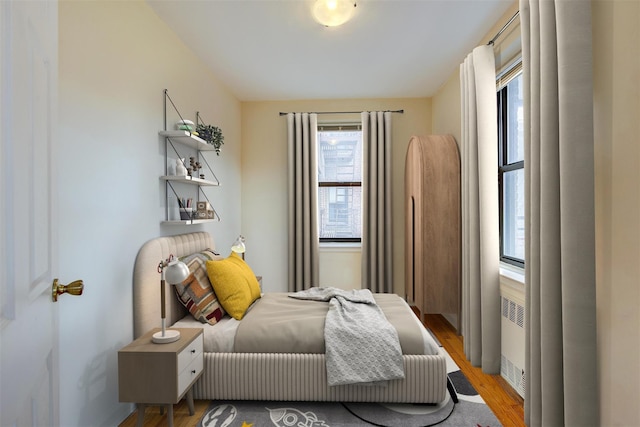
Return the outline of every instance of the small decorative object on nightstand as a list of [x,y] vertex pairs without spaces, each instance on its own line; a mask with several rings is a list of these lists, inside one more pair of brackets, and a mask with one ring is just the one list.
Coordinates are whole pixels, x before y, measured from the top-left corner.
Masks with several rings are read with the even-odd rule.
[[144,419],[145,406],[152,404],[168,406],[168,426],[173,427],[173,404],[177,403],[186,395],[190,415],[194,414],[192,387],[196,380],[202,375],[204,359],[203,354],[203,339],[202,328],[180,328],[180,338],[176,341],[160,346],[153,343],[152,338],[157,329],[150,331],[123,348],[118,353],[118,364],[119,398],[121,402],[137,402],[138,410],[137,426],[142,427]]

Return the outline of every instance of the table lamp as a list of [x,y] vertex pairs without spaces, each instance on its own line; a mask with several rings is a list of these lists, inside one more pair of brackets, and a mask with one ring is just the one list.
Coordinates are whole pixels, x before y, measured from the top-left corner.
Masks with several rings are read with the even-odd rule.
[[171,285],[181,283],[189,276],[190,272],[187,266],[181,261],[174,259],[174,255],[170,255],[168,259],[160,262],[158,265],[158,271],[161,275],[161,330],[152,335],[152,342],[160,344],[170,343],[176,341],[180,338],[180,332],[176,330],[166,329],[166,314],[165,301],[166,297],[165,284],[167,282]]
[[236,253],[241,254],[243,261],[245,257],[245,255],[246,247],[244,241],[245,243],[245,238],[241,235],[239,235],[232,245],[231,250]]

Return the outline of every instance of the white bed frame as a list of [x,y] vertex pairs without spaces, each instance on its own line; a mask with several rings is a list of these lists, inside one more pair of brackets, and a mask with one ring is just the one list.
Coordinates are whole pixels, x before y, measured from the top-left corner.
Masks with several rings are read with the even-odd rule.
[[[196,383],[193,390],[195,399],[225,400],[324,401],[438,403],[444,400],[447,392],[447,377],[446,360],[444,354],[432,355],[404,355],[405,379],[391,381],[387,387],[376,387],[352,385],[330,387],[327,383],[324,354],[211,353],[204,353],[204,374]],[[215,248],[213,238],[206,231],[158,238],[149,241],[142,246],[136,259],[133,282],[134,332],[135,339],[154,327],[160,327],[160,279],[156,265],[171,254],[179,257],[203,250]],[[188,314],[167,284],[167,304],[166,309],[167,325],[171,325]]]

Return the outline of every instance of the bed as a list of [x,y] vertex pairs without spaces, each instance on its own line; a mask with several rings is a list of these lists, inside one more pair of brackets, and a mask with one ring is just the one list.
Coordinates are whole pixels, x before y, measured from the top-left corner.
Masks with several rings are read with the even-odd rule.
[[[232,336],[245,319],[235,320],[226,315],[212,326],[195,319],[179,300],[174,290],[166,287],[166,324],[182,327],[197,327],[205,329],[204,373],[193,387],[194,399],[221,400],[323,401],[367,402],[439,403],[444,400],[447,392],[447,380],[446,359],[442,351],[437,349],[431,354],[402,354],[404,379],[390,380],[383,386],[352,384],[330,386],[327,379],[325,354],[319,351],[301,353],[294,349],[289,352],[276,352],[272,349],[251,348],[242,352],[233,351],[233,345],[219,337]],[[139,251],[134,268],[133,287],[134,333],[136,338],[153,328],[160,327],[160,290],[157,264],[170,256],[183,257],[215,247],[212,236],[204,231],[185,234],[156,238],[145,243]],[[280,305],[283,299],[281,295],[267,293],[253,303],[249,313],[257,312],[270,301]],[[398,315],[409,313],[419,326],[418,320],[404,300],[396,297],[392,304]],[[375,294],[376,301],[394,297]],[[397,299],[401,301],[404,308],[399,308]],[[430,347],[425,339],[424,348]],[[216,332],[208,337],[209,330]],[[424,331],[423,336],[430,335]]]

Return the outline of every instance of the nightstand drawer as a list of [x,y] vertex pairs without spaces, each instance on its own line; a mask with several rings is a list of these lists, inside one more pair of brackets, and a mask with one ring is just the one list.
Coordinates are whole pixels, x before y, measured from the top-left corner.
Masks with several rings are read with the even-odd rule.
[[185,348],[178,354],[178,367],[177,369],[179,373],[183,371],[193,361],[199,358],[202,358],[203,348],[203,335],[200,335],[195,339]]
[[201,352],[200,356],[196,358],[179,374],[178,381],[178,390],[179,395],[182,395],[193,381],[198,378],[203,370],[203,357]]

